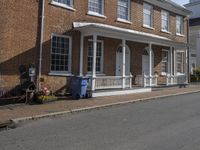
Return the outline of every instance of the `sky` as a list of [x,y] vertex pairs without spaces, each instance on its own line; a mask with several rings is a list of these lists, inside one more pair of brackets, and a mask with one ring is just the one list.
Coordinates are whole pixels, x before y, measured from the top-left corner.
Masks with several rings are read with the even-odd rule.
[[189,0],[171,0],[181,5],[185,4],[189,2]]

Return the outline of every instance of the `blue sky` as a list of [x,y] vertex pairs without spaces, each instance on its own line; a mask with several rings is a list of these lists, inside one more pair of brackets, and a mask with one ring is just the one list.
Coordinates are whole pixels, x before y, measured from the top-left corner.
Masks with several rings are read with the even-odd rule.
[[189,0],[171,0],[177,3],[182,5],[185,4],[189,2]]

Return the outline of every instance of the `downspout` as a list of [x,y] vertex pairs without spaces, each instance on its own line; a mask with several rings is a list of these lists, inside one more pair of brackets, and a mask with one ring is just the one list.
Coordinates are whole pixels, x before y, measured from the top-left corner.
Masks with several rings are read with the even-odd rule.
[[40,45],[39,60],[39,64],[38,75],[38,79],[37,90],[40,91],[41,89],[41,80],[40,82],[41,78],[42,63],[43,46],[43,42],[44,38],[43,40],[44,36],[44,21],[45,15],[44,17],[45,11],[45,0],[42,0],[42,8],[41,12],[42,10],[41,19],[41,29],[40,34],[41,32],[40,39]]

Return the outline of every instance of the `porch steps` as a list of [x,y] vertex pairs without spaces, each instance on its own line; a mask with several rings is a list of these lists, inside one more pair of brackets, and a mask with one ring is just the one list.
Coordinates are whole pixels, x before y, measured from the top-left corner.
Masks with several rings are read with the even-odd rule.
[[92,92],[92,97],[98,97],[111,96],[124,95],[131,94],[142,93],[151,92],[152,90],[152,88],[132,88],[132,89],[116,90],[117,89],[109,90],[100,90],[93,93]]

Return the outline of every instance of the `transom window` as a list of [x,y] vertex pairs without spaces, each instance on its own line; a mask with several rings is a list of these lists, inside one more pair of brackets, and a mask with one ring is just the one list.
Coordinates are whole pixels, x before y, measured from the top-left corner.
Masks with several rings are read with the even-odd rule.
[[181,16],[176,16],[176,33],[179,34],[183,34],[183,17]]
[[73,0],[54,0],[52,1],[62,5],[69,7],[73,7]]
[[177,73],[182,74],[184,74],[184,52],[177,52],[176,59],[177,69]]
[[129,22],[130,18],[130,0],[118,0],[118,17],[119,19],[128,20]]
[[66,36],[62,35],[58,35],[54,34],[52,35],[51,48],[51,72],[60,73],[67,73],[71,71],[71,37]]
[[165,11],[162,10],[161,15],[162,31],[169,31],[169,27],[170,21],[169,16],[169,12]]
[[162,50],[162,75],[166,75],[168,72],[169,64],[168,66],[169,58],[169,52],[166,50]]
[[89,12],[92,12],[98,14],[103,15],[104,11],[103,13],[104,9],[104,0],[88,0],[88,6]]
[[[96,62],[96,72],[98,73],[102,73],[103,71],[103,48],[104,50],[103,45],[103,41],[97,41],[97,47]],[[90,40],[88,42],[88,61],[87,70],[88,72],[92,72],[93,66],[93,42],[94,41]]]
[[149,27],[153,27],[153,6],[148,4],[144,3],[143,14],[143,25]]

